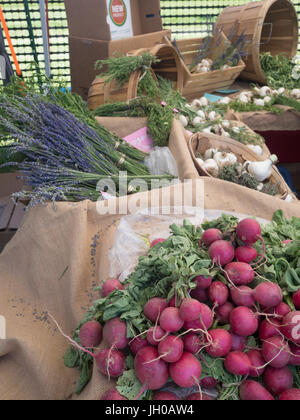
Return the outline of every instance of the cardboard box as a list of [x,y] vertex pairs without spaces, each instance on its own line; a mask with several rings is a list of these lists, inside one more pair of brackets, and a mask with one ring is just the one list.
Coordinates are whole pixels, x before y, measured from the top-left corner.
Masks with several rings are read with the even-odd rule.
[[[112,40],[110,26],[108,22],[109,11],[107,5],[107,0],[65,0],[65,4],[66,8],[70,37],[83,38],[88,39],[110,41]],[[160,0],[130,0],[132,24],[132,31],[134,36],[160,31],[162,30],[162,22],[160,14]]]
[[92,82],[95,78],[97,74],[95,70],[95,65],[96,61],[105,59],[111,56],[115,53],[121,54],[125,54],[132,50],[143,48],[148,48],[162,42],[165,36],[171,37],[171,31],[166,30],[147,34],[141,35],[119,40],[109,41],[103,41],[85,38],[69,37],[71,75],[72,91],[80,95],[86,100],[88,96],[88,92]]

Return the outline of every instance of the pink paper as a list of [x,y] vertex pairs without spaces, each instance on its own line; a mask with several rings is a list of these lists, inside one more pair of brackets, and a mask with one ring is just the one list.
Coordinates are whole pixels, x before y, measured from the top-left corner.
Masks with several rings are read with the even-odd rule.
[[147,129],[147,127],[143,127],[143,128],[125,137],[124,140],[133,146],[142,151],[146,153],[148,153],[152,150],[154,143],[152,137],[148,134]]

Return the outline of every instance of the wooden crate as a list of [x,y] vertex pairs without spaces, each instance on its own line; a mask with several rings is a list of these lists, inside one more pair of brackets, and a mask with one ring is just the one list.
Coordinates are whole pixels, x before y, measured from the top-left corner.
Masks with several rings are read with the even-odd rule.
[[228,36],[234,29],[235,35],[233,41],[243,33],[249,38],[248,57],[246,61],[246,67],[242,74],[242,78],[265,84],[266,79],[260,63],[260,53],[269,52],[273,55],[284,55],[291,58],[297,53],[298,45],[298,18],[295,6],[290,0],[265,0],[258,2],[252,2],[239,6],[228,7],[223,10],[216,23],[216,29],[221,30]]
[[[197,99],[205,93],[213,92],[217,89],[225,89],[232,85],[244,69],[245,65],[241,59],[239,65],[225,70],[216,70],[205,73],[193,73],[190,71],[190,67],[204,40],[204,38],[193,38],[195,39],[179,40],[176,42],[181,59],[183,78],[183,87],[181,92],[188,100]],[[206,58],[212,59],[213,61],[220,56],[226,47],[231,46],[225,35],[221,31],[213,36]]]

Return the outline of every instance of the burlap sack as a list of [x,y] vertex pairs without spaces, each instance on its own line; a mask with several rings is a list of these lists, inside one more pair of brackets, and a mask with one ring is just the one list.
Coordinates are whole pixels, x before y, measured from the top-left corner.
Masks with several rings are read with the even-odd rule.
[[[78,204],[66,203],[58,203],[56,212],[51,205],[33,208],[27,214],[21,227],[0,256],[0,314],[6,318],[7,328],[7,338],[0,340],[0,398],[4,400],[29,399],[59,399],[76,398],[89,400],[98,399],[106,389],[112,386],[102,375],[95,371],[91,382],[80,397],[71,396],[78,376],[78,371],[64,368],[62,356],[68,347],[68,342],[56,329],[53,323],[46,313],[50,312],[68,335],[83,316],[87,308],[96,297],[93,288],[109,275],[108,252],[113,243],[114,234],[121,216],[110,215],[101,216],[97,213],[96,204],[86,201]],[[289,204],[282,201],[236,185],[215,179],[205,178],[205,208],[210,209],[220,209],[242,213],[269,219],[275,210],[281,208],[287,217],[296,216],[300,217],[300,207],[298,203]],[[135,195],[134,200],[140,199],[141,207],[156,205],[161,202],[169,189]],[[181,185],[171,186],[171,205],[180,192]],[[193,203],[196,203],[196,181],[193,181],[192,190]],[[117,205],[122,204],[127,197],[115,200]],[[108,202],[102,202],[99,208],[106,206]]]
[[266,131],[296,131],[300,130],[300,113],[293,108],[288,107],[284,106],[277,106],[285,112],[277,115],[266,111],[254,112],[247,112],[237,113],[232,111],[228,113],[227,118],[230,119],[236,119],[245,123],[249,127],[253,130],[261,132]]

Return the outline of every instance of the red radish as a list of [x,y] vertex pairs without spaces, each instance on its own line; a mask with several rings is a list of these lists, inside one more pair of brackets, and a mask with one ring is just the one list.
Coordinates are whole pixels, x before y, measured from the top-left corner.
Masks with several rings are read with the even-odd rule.
[[168,336],[158,344],[158,352],[161,357],[165,362],[172,363],[177,362],[181,357],[183,353],[184,348],[184,344],[180,337],[179,338],[175,336]]
[[191,329],[198,330],[206,330],[210,328],[212,326],[213,322],[213,313],[211,309],[206,305],[202,303],[200,303],[201,307],[201,311],[198,320],[190,321],[188,321],[184,323],[184,328],[187,330]]
[[214,398],[204,393],[201,394],[198,392],[190,395],[187,399],[188,400],[197,400],[210,401],[215,400]]
[[220,306],[216,309],[216,314],[218,319],[221,324],[228,324],[230,319],[230,315],[232,311],[234,308],[233,304],[229,302],[226,302],[224,305]]
[[281,324],[278,320],[274,319],[267,320],[267,319],[260,324],[259,333],[259,337],[261,340],[265,340],[274,336],[281,336],[280,328]]
[[201,376],[202,368],[200,363],[198,359],[190,353],[186,352],[185,351],[179,361],[171,364],[169,368],[171,379],[179,386],[185,388],[189,388],[195,385],[199,382]]
[[211,245],[209,249],[209,256],[213,262],[214,262],[222,266],[223,266],[229,263],[234,260],[235,254],[235,250],[233,246],[230,242],[222,240],[218,240]]
[[198,319],[201,314],[201,308],[202,304],[197,300],[193,299],[184,299],[181,304],[179,311],[180,318],[184,320],[185,321],[193,321],[197,319]]
[[289,239],[290,240],[285,240],[281,242],[285,245],[292,243],[291,242],[293,241]]
[[279,397],[279,400],[283,401],[294,400],[299,400],[300,402],[300,390],[295,388],[292,388],[288,390],[283,392]]
[[241,351],[243,352],[246,348],[247,343],[247,339],[248,338],[239,336],[231,332],[232,341],[232,345],[231,350],[234,351]]
[[242,262],[250,264],[252,262],[258,257],[258,253],[256,249],[250,246],[241,246],[236,249],[236,258],[238,262]]
[[168,365],[163,360],[159,359],[159,355],[156,348],[148,346],[140,350],[137,354],[134,361],[135,371],[138,378],[143,385],[143,388],[151,390],[157,390],[163,387],[167,382],[169,377],[168,370]]
[[231,352],[226,356],[224,364],[227,371],[235,375],[242,375],[240,376],[248,375],[251,367],[251,363],[249,358],[247,354],[242,352],[236,351],[232,352]]
[[148,341],[145,339],[141,337],[136,337],[131,341],[129,345],[131,352],[135,355],[136,355],[138,351],[142,349],[144,347],[148,346]]
[[169,308],[164,309],[161,315],[159,320],[161,328],[168,332],[177,332],[183,327],[184,323],[184,322],[181,317],[180,317],[178,308],[171,307],[167,307]]
[[266,387],[273,395],[279,395],[293,386],[293,376],[289,368],[285,367],[278,369],[268,366],[265,371],[263,379]]
[[203,345],[204,345],[199,336],[195,334],[186,334],[183,338],[184,346],[184,350],[193,354],[198,354],[203,347]]
[[227,264],[225,268],[225,270],[229,279],[233,283],[237,286],[242,285],[246,285],[250,283],[254,280],[255,274],[254,270],[253,269],[249,264],[242,262],[232,262],[228,264]]
[[169,301],[168,306],[171,307],[176,307],[176,296],[172,296],[174,297]]
[[215,304],[219,306],[223,305],[228,299],[229,295],[229,291],[226,285],[219,281],[214,281],[211,285],[208,290],[209,299]]
[[163,311],[168,305],[168,303],[166,299],[158,298],[153,298],[148,301],[144,307],[144,313],[147,319],[148,319],[152,322],[155,323],[156,321]]
[[221,231],[217,229],[212,228],[207,230],[203,233],[203,235],[201,241],[203,243],[208,247],[209,246],[213,243],[219,240],[221,240],[223,239],[223,235]]
[[295,311],[288,313],[283,319],[282,324],[281,331],[285,336],[287,338],[291,341],[296,344],[300,344],[300,311]]
[[296,309],[300,309],[300,289],[295,293],[293,295],[293,302],[296,308]]
[[153,240],[150,245],[150,248],[152,248],[159,243],[161,243],[165,242],[165,239],[161,238],[160,238]]
[[240,306],[251,307],[255,305],[255,303],[253,295],[253,289],[252,289],[247,286],[239,286],[238,288],[232,287],[230,291],[232,300],[233,301],[235,305]]
[[205,377],[207,378],[203,378],[200,382],[200,385],[205,388],[208,389],[212,389],[217,387],[217,381],[212,377]]
[[211,339],[212,343],[207,347],[206,348],[206,352],[213,357],[224,357],[230,352],[232,345],[232,338],[230,333],[225,330],[221,329],[215,329],[209,331],[209,335]]
[[109,349],[105,349],[98,352],[95,357],[96,364],[100,372],[106,376],[111,377],[118,377],[122,375],[126,367],[126,360],[124,355],[120,351]]
[[207,302],[209,298],[208,295],[208,289],[204,290],[204,289],[197,288],[193,290],[192,290],[191,294],[190,292],[191,297],[197,300],[202,303],[203,303]]
[[240,336],[247,337],[253,335],[257,331],[258,327],[258,320],[253,312],[250,308],[241,306],[234,309],[231,313],[230,318],[230,322],[232,329],[234,333]]
[[93,348],[97,347],[100,343],[102,339],[102,326],[99,322],[95,321],[91,321],[82,325],[79,332],[80,341],[82,346],[88,348]]
[[253,380],[246,380],[248,381],[243,382],[240,387],[240,399],[243,401],[266,401],[275,400],[275,399],[262,385],[257,382]]
[[300,366],[300,347],[299,347],[292,343],[290,343],[290,347],[292,355],[291,356],[289,364],[293,366]]
[[205,290],[206,289],[211,285],[212,281],[212,277],[208,276],[203,276],[201,275],[194,278],[193,281],[195,281],[197,285],[197,288]]
[[263,307],[265,308],[276,307],[282,302],[283,296],[281,288],[276,284],[271,282],[263,282],[258,285],[254,290],[254,297],[257,302]]
[[128,346],[127,331],[127,329],[126,322],[121,321],[120,318],[114,318],[110,320],[104,325],[103,332],[103,337],[106,342],[111,346],[113,346],[120,350],[123,349]]
[[288,365],[290,360],[290,354],[291,352],[288,343],[284,341],[281,337],[275,336],[268,339],[263,342],[262,353],[265,360],[271,367],[280,368],[284,367]]
[[276,306],[276,307],[274,311],[275,314],[281,316],[279,317],[283,317],[286,316],[289,312],[290,314],[291,310],[289,306],[285,303],[283,302]]
[[155,394],[153,400],[161,401],[166,400],[170,400],[172,401],[179,400],[179,399],[174,393],[165,391],[159,391],[159,392]]
[[154,346],[158,346],[159,342],[167,335],[165,331],[159,326],[155,326],[157,327],[152,327],[148,330],[147,335],[147,340],[149,344]]
[[249,218],[241,221],[238,225],[236,231],[238,238],[244,243],[248,245],[251,245],[258,241],[261,237],[261,227],[259,223],[254,219]]
[[248,351],[247,355],[251,363],[251,367],[249,372],[249,376],[254,377],[259,377],[264,373],[265,367],[264,369],[265,362],[261,351],[255,349]]
[[113,401],[122,400],[127,400],[127,398],[123,397],[116,388],[113,388],[109,390],[102,395],[101,400],[109,400]]
[[104,282],[101,290],[101,294],[102,298],[104,298],[108,296],[108,295],[116,290],[123,290],[123,286],[120,282],[119,279],[110,279]]

